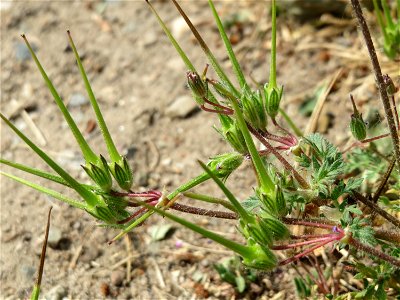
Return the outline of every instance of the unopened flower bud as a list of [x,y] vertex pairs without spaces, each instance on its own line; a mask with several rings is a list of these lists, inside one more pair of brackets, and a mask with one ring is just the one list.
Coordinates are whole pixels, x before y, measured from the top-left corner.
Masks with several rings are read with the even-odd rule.
[[236,120],[234,120],[228,116],[225,116],[221,115],[220,118],[222,127],[219,129],[215,128],[227,142],[231,145],[234,150],[242,154],[246,154],[248,152],[245,140]]
[[352,103],[354,112],[351,116],[350,128],[352,133],[353,137],[360,141],[360,140],[364,140],[366,137],[367,130],[365,122],[363,121],[362,114],[359,113],[357,109],[353,98],[351,94],[350,96]]
[[279,185],[276,185],[275,188],[275,195],[276,209],[279,216],[283,216],[286,215],[287,211],[286,202],[282,189]]
[[106,192],[110,191],[110,190],[112,186],[112,180],[107,163],[103,156],[100,155],[100,161],[98,165],[91,163],[90,163],[86,166],[82,166],[82,167],[90,178],[104,191]]
[[117,182],[120,187],[124,190],[128,191],[130,190],[133,183],[133,174],[126,158],[127,157],[123,157],[119,162],[115,162],[109,165],[109,170],[110,168],[111,173]]
[[270,249],[261,245],[258,243],[248,238],[248,246],[252,253],[248,255],[242,259],[243,264],[251,268],[263,270],[270,270],[277,266],[277,259]]
[[193,94],[195,99],[200,105],[204,104],[204,102],[203,98],[207,96],[207,86],[198,73],[190,71],[189,71],[185,74],[187,74],[187,79],[188,85]]
[[276,87],[270,87],[269,88],[267,84],[264,86],[265,102],[265,107],[266,111],[271,118],[275,119],[278,113],[281,99],[282,97],[283,91],[283,87],[280,88]]
[[242,164],[243,160],[243,155],[239,153],[235,152],[233,153],[227,153],[215,156],[211,158],[209,164],[208,162],[208,167],[220,178],[224,181],[228,178],[228,176]]
[[241,101],[243,109],[243,114],[245,119],[249,123],[255,128],[264,131],[267,125],[267,119],[264,108],[263,101],[260,91],[254,93],[244,92]]
[[265,231],[271,234],[271,232],[274,239],[275,240],[282,240],[286,239],[289,235],[289,231],[288,229],[279,219],[272,215],[266,212],[265,212],[260,215],[260,220],[259,222],[263,231]]

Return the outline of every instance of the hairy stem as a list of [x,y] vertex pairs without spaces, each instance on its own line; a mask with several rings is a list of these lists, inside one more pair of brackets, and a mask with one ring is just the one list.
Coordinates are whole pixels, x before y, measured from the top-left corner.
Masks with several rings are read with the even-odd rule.
[[367,253],[385,261],[386,261],[395,266],[400,267],[400,260],[396,258],[386,254],[384,252],[362,243],[350,236],[348,243],[357,249]]
[[192,214],[217,218],[228,219],[237,219],[238,217],[236,213],[227,212],[223,211],[218,211],[195,207],[182,204],[175,203],[170,206],[171,209],[187,213]]
[[373,202],[369,200],[361,194],[355,191],[353,191],[353,196],[356,200],[361,202],[383,217],[394,225],[400,228],[400,220],[396,218],[381,208],[376,204]]
[[390,132],[394,148],[395,155],[397,162],[399,170],[400,172],[400,147],[399,138],[394,118],[389,99],[386,88],[387,86],[384,80],[373,42],[365,19],[363,15],[362,9],[358,0],[351,0],[352,6],[363,34],[364,38],[370,57],[373,68],[378,89],[380,93],[380,97],[382,101]]

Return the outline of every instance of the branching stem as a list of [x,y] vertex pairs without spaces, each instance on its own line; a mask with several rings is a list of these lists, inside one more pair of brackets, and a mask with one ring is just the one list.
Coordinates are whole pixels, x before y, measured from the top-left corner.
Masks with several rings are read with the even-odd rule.
[[396,125],[387,92],[387,85],[384,80],[376,52],[365,18],[364,18],[361,6],[358,0],[351,0],[352,5],[364,38],[370,57],[374,72],[377,85],[383,105],[389,128],[394,148],[394,152],[397,162],[399,170],[400,172],[400,148],[399,137],[397,131]]

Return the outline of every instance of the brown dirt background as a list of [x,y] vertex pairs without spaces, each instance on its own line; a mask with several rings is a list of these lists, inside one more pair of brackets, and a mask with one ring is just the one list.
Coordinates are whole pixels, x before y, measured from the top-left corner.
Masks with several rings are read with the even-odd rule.
[[[129,152],[135,175],[135,187],[140,190],[165,188],[170,191],[200,172],[196,159],[206,161],[208,157],[230,150],[211,126],[217,122],[216,116],[197,111],[183,118],[171,118],[165,111],[175,99],[190,94],[185,85],[185,66],[165,36],[144,1],[92,2],[21,2],[2,3],[1,18],[1,111],[7,115],[13,114],[13,122],[37,142],[20,113],[23,107],[47,141],[43,148],[65,169],[81,180],[87,180],[79,165],[83,162],[75,142],[32,60],[20,60],[17,55],[24,43],[19,36],[23,31],[37,50],[37,55],[62,97],[68,102],[73,93],[86,94],[72,52],[67,51],[66,29],[70,29],[115,142],[122,154]],[[48,247],[42,287],[44,296],[52,287],[64,287],[66,299],[103,299],[107,288],[111,299],[230,299],[235,298],[294,299],[293,269],[286,267],[263,275],[241,296],[229,284],[222,283],[212,264],[230,255],[229,251],[175,224],[176,231],[168,239],[158,242],[151,241],[149,227],[171,222],[155,216],[129,235],[129,239],[122,239],[109,247],[106,242],[117,234],[116,230],[97,227],[92,217],[1,176],[1,255],[0,259],[1,299],[27,298],[34,279],[34,271],[38,263],[48,207],[53,206],[52,225],[62,231],[62,242],[57,248]],[[351,109],[347,94],[352,90],[365,108],[378,106],[376,93],[365,50],[357,33],[355,25],[346,14],[339,18],[326,21],[317,30],[315,21],[302,23],[285,15],[278,18],[278,82],[285,86],[284,104],[290,116],[296,118],[300,127],[305,128],[308,120],[298,112],[300,103],[323,80],[330,79],[339,68],[343,68],[343,74],[337,81],[326,102],[318,126],[337,145],[344,146],[349,137],[346,127]],[[258,1],[217,1],[216,6],[222,18],[230,18],[239,11],[246,17],[234,47],[247,75],[251,74],[257,81],[266,82],[269,71],[268,66],[270,22],[265,4]],[[206,1],[183,1],[183,7],[228,70],[229,64]],[[40,168],[46,168],[37,156],[1,122],[1,154],[4,158]],[[247,163],[227,182],[239,198],[244,199],[253,192],[248,188],[255,182]],[[179,41],[198,69],[203,70],[206,59],[185,26],[178,26]],[[228,236],[237,238],[234,223],[189,215],[187,219]],[[86,104],[69,108],[82,131],[95,118],[90,106]],[[169,1],[154,1],[155,7],[167,23],[178,22],[179,15]],[[106,153],[100,132],[98,128],[84,135],[98,153]],[[219,196],[221,192],[210,183],[196,190]],[[2,170],[17,174],[49,187],[53,185],[2,166]],[[131,281],[126,280],[126,263],[119,263],[131,255]],[[398,69],[383,57],[383,67],[398,76]],[[125,277],[120,287],[113,284],[112,276]],[[179,249],[174,245],[180,239],[184,246]]]

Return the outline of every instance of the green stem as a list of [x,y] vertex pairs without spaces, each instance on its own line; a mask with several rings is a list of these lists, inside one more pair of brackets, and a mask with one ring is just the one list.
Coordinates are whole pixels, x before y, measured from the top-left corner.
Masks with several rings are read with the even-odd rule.
[[22,36],[28,48],[30,53],[36,64],[55,101],[63,115],[75,138],[81,150],[84,157],[87,162],[98,163],[98,158],[87,143],[78,128],[71,116],[54,86],[44,70],[32,48],[27,39],[24,33]]
[[252,138],[248,129],[247,125],[245,121],[242,113],[236,100],[230,98],[233,109],[234,109],[236,118],[238,122],[238,125],[242,133],[246,143],[248,149],[253,161],[257,174],[260,183],[266,190],[265,192],[271,197],[274,193],[275,188],[272,180],[269,176],[264,165]]
[[69,29],[67,32],[70,44],[73,51],[75,55],[78,66],[82,77],[84,81],[85,87],[88,94],[89,98],[97,119],[99,125],[111,159],[116,162],[120,162],[121,158],[120,154],[118,152],[110,134],[94,94],[88,79],[84,68],[79,55],[76,48],[71,36]]
[[247,212],[242,206],[240,203],[234,196],[226,187],[220,179],[202,162],[198,161],[201,166],[207,173],[216,183],[224,193],[229,200],[235,208],[239,215],[248,222],[249,222],[253,221]]
[[303,132],[297,127],[293,121],[284,110],[280,108],[279,111],[280,113],[283,117],[287,123],[291,128],[293,130],[297,137],[301,137],[303,136]]
[[268,88],[273,88],[277,87],[276,78],[276,5],[275,0],[272,0],[271,15],[272,13],[272,28],[271,45],[270,66],[270,74],[269,79]]
[[9,121],[4,115],[0,113],[0,116],[3,120],[32,150],[36,153],[56,172],[85,200],[89,206],[93,207],[99,203],[97,196],[93,193],[85,188],[78,182],[72,177],[43,151],[38,147],[26,136]]
[[233,70],[238,80],[240,86],[242,90],[246,87],[247,87],[247,84],[243,73],[235,55],[233,51],[232,46],[227,35],[222,23],[220,19],[213,3],[212,0],[208,0],[209,6],[210,6],[214,16],[215,21],[216,21],[219,32],[226,48],[229,57],[233,67]]
[[67,197],[55,191],[41,186],[16,176],[0,171],[0,175],[1,174],[10,178],[16,181],[32,188],[50,196],[55,198],[72,206],[76,208],[84,210],[88,207],[83,203]]

